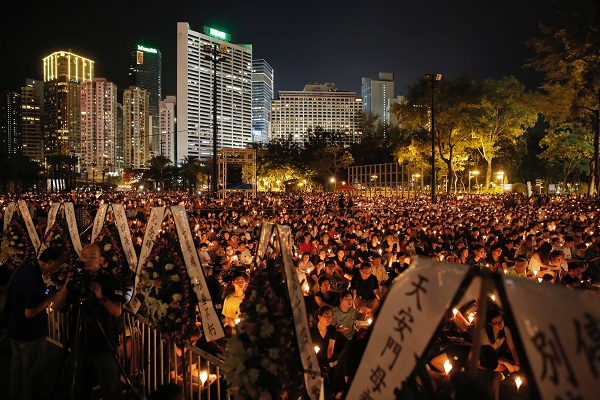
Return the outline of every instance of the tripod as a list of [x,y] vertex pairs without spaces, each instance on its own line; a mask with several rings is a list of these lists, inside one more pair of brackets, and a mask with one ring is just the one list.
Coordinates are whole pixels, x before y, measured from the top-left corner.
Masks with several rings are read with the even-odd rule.
[[113,359],[119,369],[120,373],[124,378],[130,393],[137,399],[139,398],[130,379],[119,360],[117,354],[98,318],[94,311],[85,303],[90,299],[90,295],[81,289],[78,304],[77,314],[75,322],[76,326],[75,334],[70,336],[65,345],[61,361],[51,394],[51,399],[55,398],[56,392],[61,374],[69,358],[69,350],[72,349],[72,355],[74,356],[73,377],[70,389],[70,399],[74,400],[75,392],[77,385],[77,377],[80,359],[81,340],[84,335],[83,328],[87,320],[86,313],[87,312],[97,327],[100,333],[104,343],[109,349]]

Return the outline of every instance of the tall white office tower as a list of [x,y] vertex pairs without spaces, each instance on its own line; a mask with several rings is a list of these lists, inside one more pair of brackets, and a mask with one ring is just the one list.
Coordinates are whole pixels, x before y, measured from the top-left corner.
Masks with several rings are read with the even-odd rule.
[[169,159],[175,165],[175,131],[176,109],[176,96],[167,96],[165,99],[160,101],[159,106],[160,141],[160,155],[161,155]]
[[117,86],[103,78],[94,78],[90,81],[83,81],[80,86],[81,132],[81,168],[86,171],[87,179],[96,182],[103,181],[107,175],[117,172],[117,168],[115,148],[117,131]]
[[362,78],[361,94],[363,98],[363,109],[364,113],[372,113],[378,116],[380,122],[386,126],[390,124],[390,100],[394,98],[394,73],[388,73],[380,72],[378,79],[366,78]]
[[148,168],[148,162],[150,158],[150,132],[149,95],[147,91],[136,87],[130,87],[123,92],[123,169],[143,169]]
[[333,83],[307,84],[303,91],[278,91],[278,99],[272,101],[271,114],[271,132],[269,140],[276,139],[290,140],[302,144],[309,138],[309,132],[321,129],[327,132],[334,132],[340,134],[346,145],[360,141],[362,135],[359,118],[362,108],[362,99],[353,92],[338,91]]
[[272,67],[263,59],[256,59],[252,61],[252,136],[254,142],[265,142],[268,140],[270,124],[269,126],[271,104],[274,93],[274,72]]
[[177,132],[176,161],[180,165],[186,157],[196,157],[202,161],[209,159],[213,154],[213,95],[214,59],[212,52],[218,52],[216,67],[216,87],[217,99],[216,110],[218,134],[217,139],[217,148],[245,148],[247,144],[252,143],[252,46],[230,43],[230,35],[212,28],[204,27],[204,34],[191,30],[187,22],[178,22],[177,27]]

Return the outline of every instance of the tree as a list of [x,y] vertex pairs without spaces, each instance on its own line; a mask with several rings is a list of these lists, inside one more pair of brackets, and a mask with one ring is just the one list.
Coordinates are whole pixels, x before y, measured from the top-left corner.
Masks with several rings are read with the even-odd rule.
[[502,145],[515,143],[517,138],[524,134],[526,129],[533,126],[537,122],[538,113],[534,103],[537,96],[525,92],[524,87],[516,78],[509,76],[497,81],[488,79],[481,86],[481,97],[478,104],[474,105],[472,118],[468,123],[472,124],[472,138],[475,142],[477,151],[487,163],[485,182],[485,187],[489,189],[492,173],[492,161],[497,157]]
[[148,175],[154,179],[156,188],[164,187],[164,176],[165,168],[172,162],[168,158],[163,155],[157,155],[149,160],[149,166]]
[[338,171],[343,168],[347,168],[355,162],[351,153],[340,145],[332,145],[324,148],[316,153],[314,160],[312,164],[316,170],[328,176],[332,176],[337,180]]
[[590,183],[588,187],[588,194],[597,193],[600,180],[600,125],[599,121],[600,115],[600,4],[595,0],[586,0],[578,1],[562,0],[557,2],[561,23],[554,26],[541,26],[542,37],[532,39],[529,43],[537,55],[525,65],[545,73],[544,82],[541,87],[547,95],[543,103],[545,116],[557,127],[568,121],[589,127],[594,132],[593,139],[594,152],[590,166]]
[[[454,80],[443,80],[436,84],[434,100],[435,104],[435,144],[437,153],[446,166],[449,178],[446,190],[450,192],[451,184],[455,177],[455,164],[459,154],[463,154],[470,145],[471,133],[469,126],[469,119],[476,100],[476,85],[470,74],[464,73]],[[392,110],[396,115],[400,125],[406,129],[417,132],[430,131],[430,114],[432,82],[421,77],[418,82],[409,88],[405,103],[393,105]]]
[[567,178],[584,163],[591,163],[593,155],[592,134],[590,130],[577,125],[570,124],[566,124],[554,129],[540,141],[540,145],[545,147],[544,151],[538,157],[562,164],[563,177],[562,175],[563,188],[567,188]]

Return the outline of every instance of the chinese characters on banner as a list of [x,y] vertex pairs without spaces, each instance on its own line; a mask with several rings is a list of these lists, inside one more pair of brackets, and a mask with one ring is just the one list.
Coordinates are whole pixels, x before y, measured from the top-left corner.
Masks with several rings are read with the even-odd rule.
[[505,276],[503,279],[508,301],[511,305],[518,332],[522,340],[537,386],[542,398],[551,399],[597,399],[600,388],[600,298],[596,295],[591,295],[582,291],[575,291],[553,285],[537,284],[524,280]]
[[[291,256],[292,250],[290,243],[291,234],[288,226],[276,225],[279,240],[281,247],[281,253],[283,260],[283,266],[286,277],[287,285],[291,303],[296,334],[301,360],[304,370],[304,375],[306,387],[309,397],[314,400],[324,398],[323,382],[317,357],[310,334],[306,309],[304,298]],[[268,231],[264,224],[263,230]]]
[[396,389],[400,390],[403,381],[408,377],[415,367],[415,356],[420,357],[448,308],[452,299],[466,276],[468,268],[447,264],[435,263],[421,258],[415,267],[410,268],[399,281],[393,284],[384,301],[361,362],[347,396],[347,400],[394,399]]
[[38,235],[32,220],[31,215],[28,208],[26,203],[23,199],[18,202],[18,207],[20,211],[26,227],[31,241],[34,248],[36,252],[39,251],[41,243]]
[[184,260],[193,289],[197,296],[202,320],[202,326],[207,341],[213,341],[221,338],[225,336],[219,315],[216,313],[200,263],[184,206],[172,206],[171,209],[174,219]]
[[96,238],[102,229],[103,228],[106,215],[108,208],[108,204],[101,204],[96,214],[93,224],[92,232],[91,237],[91,243],[94,243]]

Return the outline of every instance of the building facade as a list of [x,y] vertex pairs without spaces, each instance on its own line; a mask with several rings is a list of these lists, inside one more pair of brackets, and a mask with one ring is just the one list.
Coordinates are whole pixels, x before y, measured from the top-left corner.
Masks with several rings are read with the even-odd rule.
[[177,29],[177,130],[176,163],[181,164],[185,157],[197,157],[201,162],[213,157],[213,90],[214,64],[212,54],[213,50],[218,53],[216,65],[216,79],[217,149],[226,148],[245,148],[252,140],[252,45],[231,44],[229,35],[209,27],[204,27],[204,33],[193,31],[186,22],[178,22]]
[[252,61],[252,134],[253,142],[266,142],[269,136],[271,103],[274,96],[274,72],[272,67],[263,59],[257,59]]
[[271,134],[269,140],[275,139],[292,140],[301,144],[309,139],[309,132],[321,129],[326,132],[333,132],[342,134],[345,143],[351,143],[359,141],[362,135],[360,124],[360,117],[363,107],[362,99],[353,92],[347,92],[337,91],[334,84],[307,84],[303,91],[279,91],[277,100],[273,100],[271,108]]
[[391,120],[390,117],[390,102],[394,97],[394,73],[388,73],[380,72],[378,78],[379,79],[366,78],[362,78],[361,94],[363,99],[363,110],[365,114],[372,113],[378,116],[380,122],[385,126],[390,125]]
[[129,85],[138,87],[147,91],[149,98],[149,111],[151,116],[158,116],[159,112],[159,103],[162,98],[162,57],[161,52],[157,49],[138,44],[129,47]]
[[23,150],[23,155],[38,163],[44,162],[44,141],[42,121],[43,111],[43,101],[44,85],[41,80],[30,79],[26,79],[25,86],[21,86],[21,127]]
[[117,86],[103,78],[94,78],[90,81],[81,82],[81,157],[80,162],[82,170],[86,172],[86,177],[95,182],[100,180],[104,181],[107,174],[113,174],[117,172],[116,154],[115,150],[117,130]]
[[14,92],[5,92],[0,99],[0,156],[9,157],[18,156],[22,155],[21,115],[21,94]]
[[81,157],[80,110],[80,82],[92,80],[94,73],[94,61],[69,52],[60,51],[43,58],[44,100],[44,115],[43,119],[44,141],[44,155],[47,161],[50,156],[66,156]]
[[160,155],[168,158],[175,165],[175,136],[176,104],[176,96],[168,96],[159,103],[159,113],[160,135]]
[[137,87],[131,87],[123,91],[123,169],[143,169],[148,168],[148,162],[150,158],[150,132],[149,95],[146,91]]

